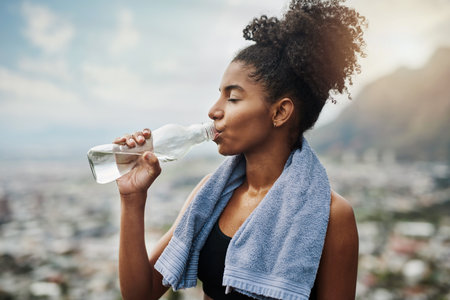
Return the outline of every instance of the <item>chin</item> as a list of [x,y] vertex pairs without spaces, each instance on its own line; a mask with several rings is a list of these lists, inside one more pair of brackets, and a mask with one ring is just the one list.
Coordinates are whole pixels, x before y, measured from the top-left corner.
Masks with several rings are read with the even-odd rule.
[[241,153],[240,151],[236,151],[236,149],[231,149],[224,147],[223,146],[219,144],[218,146],[218,150],[219,154],[220,154],[224,156],[229,156],[236,155]]

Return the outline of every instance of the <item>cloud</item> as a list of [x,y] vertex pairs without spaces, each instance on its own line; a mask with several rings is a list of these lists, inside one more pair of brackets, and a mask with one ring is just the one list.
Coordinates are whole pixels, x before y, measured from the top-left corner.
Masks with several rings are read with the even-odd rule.
[[121,105],[138,107],[143,103],[149,104],[149,99],[152,99],[155,91],[149,84],[145,84],[139,75],[122,66],[105,66],[89,63],[84,63],[82,66],[82,75],[88,91],[95,99],[104,101],[109,103],[112,105]]
[[0,91],[10,95],[16,98],[24,99],[28,102],[38,101],[42,101],[46,103],[55,102],[75,103],[79,101],[77,96],[71,92],[66,90],[51,82],[39,79],[28,78],[16,72],[11,71],[5,68],[0,66]]
[[26,2],[22,6],[22,13],[27,22],[27,27],[24,32],[25,36],[29,39],[32,44],[40,48],[45,52],[49,54],[57,53],[61,51],[69,44],[73,37],[75,32],[74,28],[68,21],[52,12],[46,7]]
[[141,36],[137,29],[134,26],[134,18],[132,12],[124,9],[119,13],[118,20],[118,27],[117,32],[111,44],[110,51],[111,55],[118,55],[123,53],[128,50],[135,48],[138,44],[140,40]]
[[48,80],[36,79],[18,72],[10,70],[4,67],[0,66],[0,126],[7,126],[11,133],[18,130],[23,133],[23,130],[30,131],[36,131],[49,126],[58,126],[70,124],[79,124],[81,119],[86,119],[86,111],[87,107],[83,104],[78,95],[67,89],[62,88],[60,84],[56,84]]
[[160,59],[153,62],[151,68],[156,72],[168,73],[180,71],[179,70],[181,67],[180,62],[177,60],[173,58],[162,58],[164,59]]
[[[185,123],[205,118],[208,108],[218,96],[217,88],[222,73],[237,50],[251,43],[242,39],[242,30],[253,18],[264,14],[281,17],[290,0],[262,2],[258,0],[226,0],[219,3],[204,3],[174,6],[137,5],[129,3],[130,9],[123,9],[112,14],[115,22],[111,25],[108,18],[90,18],[97,11],[113,10],[114,6],[103,4],[82,5],[75,10],[71,4],[55,6],[46,0],[47,6],[30,1],[20,7],[25,20],[24,33],[30,43],[43,51],[33,54],[28,47],[14,48],[21,58],[17,61],[11,61],[11,57],[1,57],[3,66],[9,65],[8,69],[0,67],[0,119],[7,115],[6,105],[10,112],[24,108],[32,115],[41,116],[41,122],[64,124],[73,118],[73,122],[83,126],[90,123],[96,126],[108,126],[127,115],[136,124],[140,118],[152,124],[174,121]],[[449,0],[431,0],[427,2],[419,0],[377,1],[352,1],[355,7],[369,17],[368,42],[369,57],[363,60],[363,73],[356,77],[356,88],[402,64],[422,61],[435,44],[449,40]],[[77,34],[76,47],[70,47],[75,34],[75,27],[59,13],[72,15],[74,22],[84,19],[85,24],[76,24]],[[14,47],[15,43],[5,39],[4,43]],[[71,116],[78,110],[77,118]],[[335,105],[327,105],[333,108],[340,107]],[[338,103],[350,103],[343,100]]]
[[212,99],[217,96],[216,86],[212,89],[205,89],[204,84],[194,84],[176,79],[172,81],[155,83],[151,80],[145,80],[142,76],[123,66],[108,66],[91,63],[82,64],[81,72],[86,91],[86,97],[93,100],[90,104],[102,109],[98,113],[105,118],[125,120],[128,125],[138,126],[142,125],[148,127],[150,123],[160,125],[170,121],[184,123],[207,119],[207,111],[213,102],[208,99],[207,94],[212,92]]
[[72,79],[68,66],[66,61],[62,59],[34,59],[27,57],[19,59],[18,63],[18,67],[23,71],[36,74],[43,75],[47,75],[53,78],[66,81]]

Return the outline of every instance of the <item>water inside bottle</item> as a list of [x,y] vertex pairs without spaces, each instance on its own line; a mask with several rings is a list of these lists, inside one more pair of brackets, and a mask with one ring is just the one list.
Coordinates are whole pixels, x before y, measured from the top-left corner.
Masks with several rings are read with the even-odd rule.
[[168,155],[166,155],[155,153],[155,155],[161,163],[162,162],[167,162],[176,161],[177,159],[176,157]]
[[99,145],[92,148],[88,151],[88,158],[93,175],[98,183],[107,183],[115,180],[130,171],[135,165],[140,154],[146,151],[153,151],[154,155],[158,158],[160,162],[167,162],[174,161],[183,157],[193,146],[208,140],[212,140],[216,133],[213,122],[203,124],[194,124],[188,127],[175,124],[168,124],[161,127],[154,131],[146,143],[137,147],[129,148],[125,145],[111,144]]
[[141,154],[139,153],[127,153],[115,152],[117,153],[102,151],[91,151],[88,156],[91,169],[96,181],[99,183],[107,183],[113,181],[123,175],[129,172],[135,165],[137,160]]

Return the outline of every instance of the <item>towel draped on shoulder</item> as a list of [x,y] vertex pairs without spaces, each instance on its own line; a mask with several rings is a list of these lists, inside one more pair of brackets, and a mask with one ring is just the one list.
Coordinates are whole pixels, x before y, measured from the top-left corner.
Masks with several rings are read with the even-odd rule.
[[[308,299],[315,280],[323,247],[329,218],[331,191],[326,171],[304,137],[301,149],[294,150],[290,155],[281,174],[267,194],[234,235],[227,250],[223,280],[223,286],[258,299],[282,299],[299,300]],[[237,187],[242,184],[245,177],[245,159],[242,154],[226,159],[203,186],[191,202],[176,228],[170,242],[154,266],[163,276],[163,284],[176,290],[196,286],[199,254],[211,230]]]

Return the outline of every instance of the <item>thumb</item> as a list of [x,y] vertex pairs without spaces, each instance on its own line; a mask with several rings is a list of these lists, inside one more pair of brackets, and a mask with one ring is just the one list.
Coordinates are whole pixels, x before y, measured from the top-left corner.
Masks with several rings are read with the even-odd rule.
[[143,153],[143,157],[146,162],[150,164],[155,164],[158,160],[156,156],[153,152],[149,151],[147,151]]
[[153,152],[149,151],[147,151],[143,153],[143,157],[144,163],[146,166],[146,168],[148,168],[152,169],[154,174],[157,176],[160,174],[161,170],[158,158],[156,156]]

